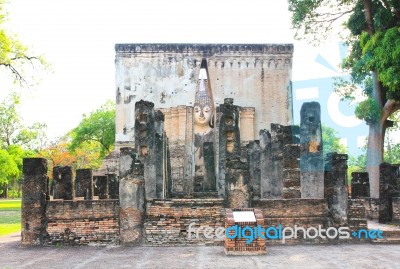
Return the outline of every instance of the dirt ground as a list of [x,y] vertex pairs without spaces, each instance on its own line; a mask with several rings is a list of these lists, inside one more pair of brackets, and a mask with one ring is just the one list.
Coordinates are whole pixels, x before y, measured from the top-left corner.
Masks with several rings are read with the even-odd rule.
[[331,245],[271,246],[267,248],[267,254],[262,256],[225,256],[222,246],[214,247],[130,247],[118,246],[96,247],[49,247],[23,248],[19,247],[20,238],[19,234],[0,237],[0,268],[42,268],[72,268],[76,269],[81,268],[144,268],[148,269],[155,268],[333,268],[400,268],[400,245],[353,244]]

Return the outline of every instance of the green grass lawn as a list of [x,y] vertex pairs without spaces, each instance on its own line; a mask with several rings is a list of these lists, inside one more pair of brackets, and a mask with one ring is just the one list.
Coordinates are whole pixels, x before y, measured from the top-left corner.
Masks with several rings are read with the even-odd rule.
[[16,232],[21,230],[21,200],[19,199],[16,199],[12,200],[0,200],[0,236],[5,235]]

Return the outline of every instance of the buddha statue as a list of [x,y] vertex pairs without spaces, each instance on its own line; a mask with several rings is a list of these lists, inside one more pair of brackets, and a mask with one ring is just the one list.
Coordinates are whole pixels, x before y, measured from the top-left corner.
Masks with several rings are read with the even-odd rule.
[[[211,92],[208,86],[208,80],[206,66],[206,61],[203,59],[199,74],[198,87],[195,98],[194,109],[194,129],[195,139],[194,143],[195,147],[195,190],[209,190],[210,188],[205,175],[206,170],[211,170],[205,167],[206,164],[204,160],[204,142],[214,142],[214,127],[213,123],[214,115],[214,106],[212,101]],[[215,179],[215,176],[210,177]],[[212,163],[212,169],[214,166]]]

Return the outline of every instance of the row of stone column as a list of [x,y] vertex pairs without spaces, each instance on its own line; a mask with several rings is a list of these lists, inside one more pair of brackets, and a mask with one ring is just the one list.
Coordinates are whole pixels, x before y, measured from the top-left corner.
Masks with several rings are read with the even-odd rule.
[[278,124],[271,124],[271,132],[264,130],[260,130],[260,139],[250,142],[247,147],[250,170],[250,177],[252,196],[256,199],[272,199],[313,198],[324,198],[324,164],[322,142],[322,134],[320,114],[320,105],[316,102],[304,103],[301,110],[301,122],[300,126],[285,126]]
[[[232,104],[234,100],[228,98],[218,109],[217,124],[219,128],[217,133],[218,141],[218,192],[220,197],[230,200],[233,192],[237,193],[242,188],[242,197],[249,196],[249,200],[264,198],[268,199],[317,198],[324,198],[324,164],[322,144],[322,134],[320,114],[320,105],[316,102],[304,103],[301,110],[301,126],[285,126],[277,124],[271,124],[271,132],[264,130],[260,130],[260,140],[251,141],[247,146],[247,164],[241,164],[243,156],[243,149],[240,144],[239,115],[239,107]],[[248,186],[244,187],[242,182],[238,183],[238,176],[248,174]],[[241,167],[242,172],[238,174],[237,167]],[[244,195],[245,188],[249,193]],[[235,167],[233,170],[227,167]],[[234,204],[238,204],[237,200]]]
[[[145,203],[144,166],[136,158],[136,154],[134,150],[130,148],[122,148],[120,160],[121,192],[119,195],[119,183],[114,175],[93,177],[91,169],[77,169],[76,174],[75,185],[72,179],[72,168],[67,166],[54,168],[54,179],[55,181],[54,192],[55,199],[62,199],[71,200],[75,197],[85,197],[86,200],[93,198],[93,178],[100,181],[98,192],[100,197],[107,197],[120,200],[120,220],[121,238],[123,242],[132,243],[138,242],[142,237],[142,219],[144,215]],[[46,210],[47,200],[49,200],[49,188],[47,172],[47,160],[42,158],[24,158],[23,163],[22,206],[22,216],[21,220],[22,228],[21,237],[22,246],[42,245],[47,237],[47,233],[46,229],[47,225]],[[75,186],[75,192],[73,186]]]
[[154,103],[142,100],[135,103],[135,120],[134,133],[135,149],[138,155],[138,159],[144,166],[144,175],[146,179],[146,187],[145,189],[147,198],[164,198],[166,195],[167,186],[166,182],[170,177],[170,167],[168,155],[168,142],[164,130],[164,115],[160,110],[154,111]]
[[86,200],[93,200],[93,196],[97,196],[101,199],[118,199],[119,195],[119,189],[118,180],[115,174],[110,174],[103,176],[93,176],[92,169],[76,169],[75,182],[73,178],[72,168],[69,166],[57,166],[53,168],[53,199],[72,200],[77,197],[82,197]]
[[[400,165],[398,164],[381,163],[380,166],[379,191],[379,198],[378,202],[379,206],[379,222],[383,223],[387,222],[392,221],[393,215],[392,201],[394,197],[400,197]],[[351,198],[355,199],[360,198],[370,198],[370,192],[369,177],[368,172],[352,172],[351,191]]]

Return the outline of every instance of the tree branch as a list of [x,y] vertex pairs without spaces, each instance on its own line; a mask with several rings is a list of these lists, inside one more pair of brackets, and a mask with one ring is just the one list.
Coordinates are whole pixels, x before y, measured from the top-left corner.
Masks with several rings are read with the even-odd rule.
[[[314,20],[310,20],[310,23],[328,23],[332,24],[332,23],[345,15],[354,11],[354,9],[353,9],[345,11],[334,13],[329,13],[317,14],[317,17],[322,17],[335,16],[337,17],[329,18],[331,19]],[[336,16],[337,14],[338,16]]]
[[13,73],[17,80],[18,80],[24,83],[24,84],[28,84],[21,74],[18,71],[15,67],[10,64],[0,63],[0,66],[4,66],[9,69],[10,69],[12,73]]
[[367,31],[371,37],[373,35],[375,31],[373,23],[373,16],[372,5],[371,0],[364,0],[364,13],[366,22],[367,30]]
[[396,19],[400,19],[400,14],[399,10],[398,10],[393,6],[391,7],[387,0],[380,0],[380,1],[385,8],[392,13],[398,18]]
[[389,99],[385,104],[382,111],[381,119],[381,123],[384,124],[385,122],[390,116],[391,115],[398,110],[400,110],[400,102],[392,99]]

